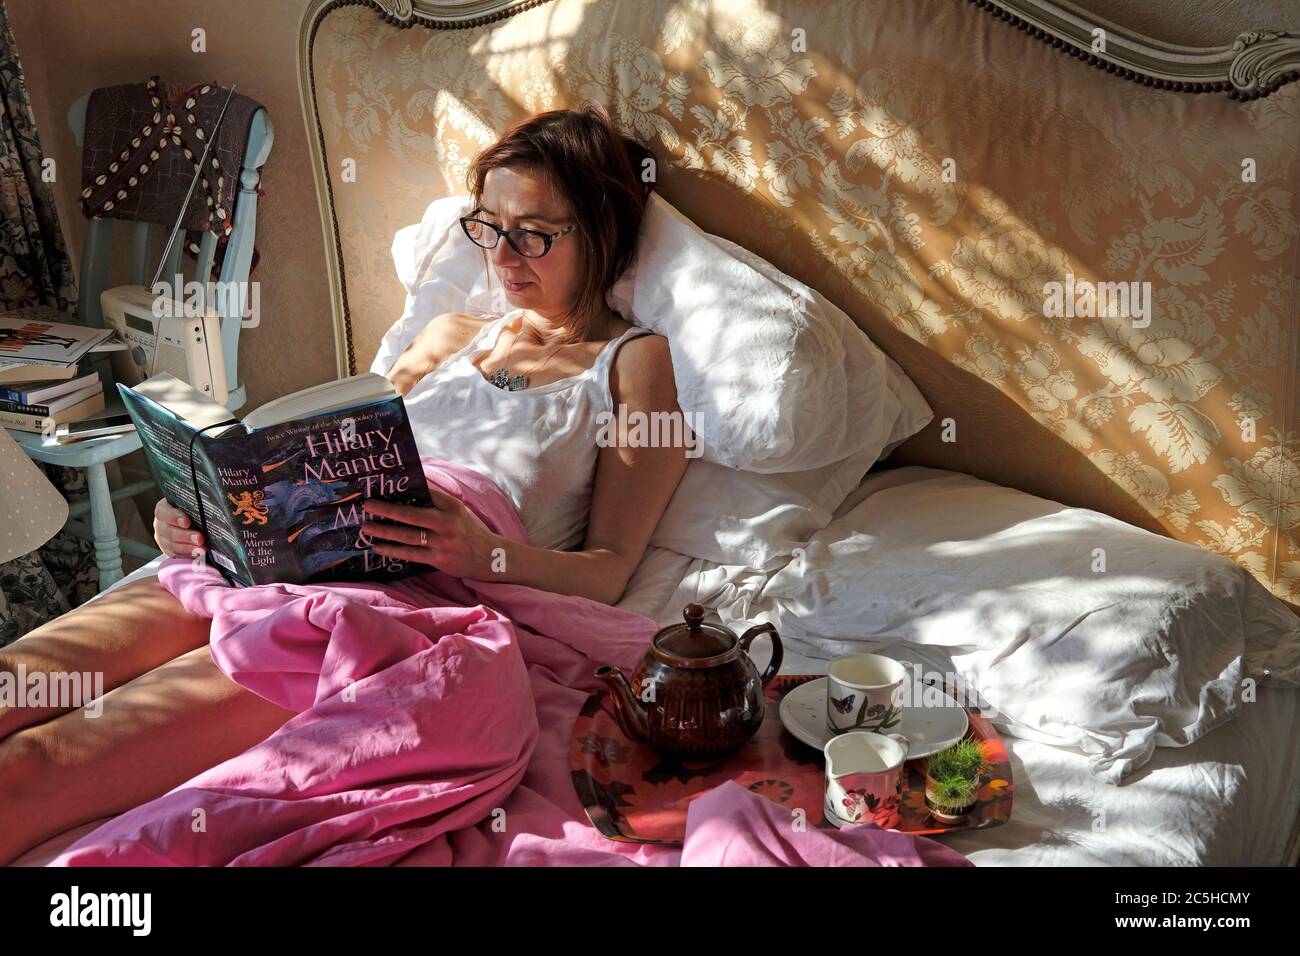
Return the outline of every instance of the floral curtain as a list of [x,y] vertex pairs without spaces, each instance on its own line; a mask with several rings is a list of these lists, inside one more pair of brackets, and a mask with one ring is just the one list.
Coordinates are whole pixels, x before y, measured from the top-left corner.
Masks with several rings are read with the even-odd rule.
[[[77,305],[77,291],[71,263],[64,243],[50,185],[42,179],[43,156],[20,61],[4,3],[0,0],[0,197],[0,312],[42,304],[71,312]],[[98,576],[92,544],[63,533],[37,551],[0,565],[0,647],[96,593]],[[87,495],[83,471],[47,467],[51,481],[73,501]]]

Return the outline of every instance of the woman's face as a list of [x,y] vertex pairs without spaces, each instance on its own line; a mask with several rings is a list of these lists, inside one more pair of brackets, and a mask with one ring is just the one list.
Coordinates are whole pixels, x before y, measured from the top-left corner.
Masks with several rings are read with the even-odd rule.
[[[585,270],[580,253],[581,245],[574,231],[552,241],[549,251],[539,259],[521,256],[502,236],[494,249],[485,251],[510,304],[515,307],[528,309],[546,318],[562,320],[569,312],[581,286]],[[524,228],[550,234],[573,224],[570,207],[543,174],[523,169],[495,168],[487,173],[477,216],[504,229]]]

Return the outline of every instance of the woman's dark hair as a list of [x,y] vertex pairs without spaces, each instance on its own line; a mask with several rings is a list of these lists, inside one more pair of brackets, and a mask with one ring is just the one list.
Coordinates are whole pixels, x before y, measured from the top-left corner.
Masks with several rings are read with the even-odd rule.
[[604,306],[606,293],[632,262],[643,215],[652,185],[641,178],[646,159],[654,160],[652,152],[640,143],[618,133],[603,105],[588,102],[581,109],[548,111],[533,116],[509,128],[498,141],[478,155],[468,173],[468,187],[476,203],[481,200],[488,171],[500,168],[524,169],[546,175],[571,208],[587,272],[567,320],[578,337],[586,334],[586,325]]

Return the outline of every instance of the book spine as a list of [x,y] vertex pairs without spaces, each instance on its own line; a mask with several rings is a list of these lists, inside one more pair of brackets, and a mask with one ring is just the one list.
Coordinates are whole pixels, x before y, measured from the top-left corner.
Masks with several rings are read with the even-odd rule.
[[103,392],[97,392],[54,413],[34,414],[8,410],[0,406],[0,426],[26,431],[39,432],[52,432],[57,425],[67,422],[79,421],[92,416],[104,408]]
[[17,414],[45,417],[50,414],[49,406],[45,404],[27,404],[15,399],[0,398],[0,412],[7,412]]
[[[45,391],[44,385],[40,388],[12,388],[0,385],[0,408],[7,403],[33,409],[41,409],[40,411],[24,412],[31,414],[48,414],[49,403],[28,400],[35,391]],[[93,373],[77,379],[60,383],[60,391],[51,397],[58,399],[71,394],[83,392],[89,393],[93,386],[100,385],[98,373]],[[21,409],[9,408],[13,411],[21,411]]]
[[[230,521],[221,482],[209,457],[209,450],[222,444],[225,437],[194,436],[194,430],[177,419],[172,413],[119,383],[118,389],[133,420],[155,482],[167,500],[190,517],[195,527],[206,531],[206,557],[245,584],[253,583],[251,571],[237,535]],[[193,466],[191,470],[191,445],[193,450]]]
[[229,446],[239,447],[239,436],[233,439],[199,437],[195,444],[195,475],[203,501],[203,510],[208,532],[207,540],[208,556],[245,585],[267,583],[247,546],[246,539],[231,509],[239,510],[240,495],[247,489],[234,489],[228,486],[217,461],[225,460]]
[[0,353],[0,361],[7,366],[29,366],[36,370],[53,369],[63,371],[70,368],[74,368],[77,364],[77,360],[65,360],[59,359],[26,357],[11,353]]
[[38,432],[52,431],[56,423],[45,415],[36,415],[7,411],[0,408],[0,427],[10,428],[23,431]]

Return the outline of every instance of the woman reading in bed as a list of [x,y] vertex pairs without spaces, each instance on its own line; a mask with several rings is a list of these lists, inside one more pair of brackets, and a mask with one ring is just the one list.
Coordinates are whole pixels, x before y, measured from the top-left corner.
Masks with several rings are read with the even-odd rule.
[[[362,524],[378,553],[429,564],[460,578],[503,581],[613,603],[621,596],[686,466],[684,448],[598,446],[599,415],[614,410],[679,413],[667,341],[624,322],[606,306],[605,294],[632,259],[648,192],[638,176],[645,150],[618,135],[602,109],[542,113],[515,127],[477,158],[469,177],[477,208],[461,222],[466,239],[480,245],[512,308],[499,318],[446,313],[433,319],[387,373],[407,404],[421,454],[467,464],[495,481],[516,506],[532,542],[526,545],[488,533],[458,500],[435,490],[433,509],[369,501],[367,511],[396,522]],[[0,652],[0,668],[15,673],[102,672],[105,693],[99,718],[55,708],[0,708],[0,861],[7,862],[55,833],[135,807],[265,739],[294,715],[232,682],[214,665],[208,647],[210,620],[190,614],[153,577],[126,585],[41,627]],[[155,538],[166,555],[187,558],[204,543],[188,517],[163,500],[155,509]]]

